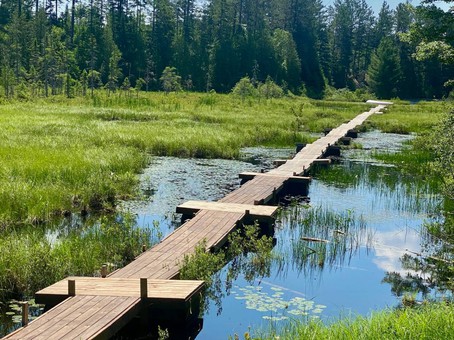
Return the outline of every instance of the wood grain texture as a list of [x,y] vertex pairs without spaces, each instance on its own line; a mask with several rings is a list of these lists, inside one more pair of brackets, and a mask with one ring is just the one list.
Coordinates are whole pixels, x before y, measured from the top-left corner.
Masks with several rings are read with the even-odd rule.
[[[75,290],[76,296],[83,295],[92,296],[141,297],[140,290],[140,279],[122,278],[105,278],[83,277],[69,277],[35,293],[42,300],[49,295],[68,295],[68,280],[74,280],[76,285]],[[178,280],[155,280],[151,279],[147,281],[147,299],[152,301],[157,300],[172,300],[185,302],[189,300],[192,296],[200,291],[204,285],[204,281]]]

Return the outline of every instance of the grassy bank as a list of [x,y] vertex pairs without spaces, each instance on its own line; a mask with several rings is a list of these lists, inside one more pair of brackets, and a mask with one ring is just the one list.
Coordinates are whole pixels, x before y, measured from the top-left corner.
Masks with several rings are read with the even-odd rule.
[[454,309],[452,305],[444,302],[427,304],[417,308],[406,308],[395,311],[387,311],[377,312],[368,317],[362,317],[348,318],[326,325],[319,320],[306,322],[302,321],[297,321],[291,322],[281,329],[277,329],[273,328],[262,333],[258,332],[253,338],[262,339],[348,339],[450,339],[454,337],[454,330],[452,327],[454,320]]
[[168,155],[184,157],[225,158],[237,158],[241,147],[260,145],[286,146],[310,140],[309,132],[320,132],[327,127],[334,127],[367,109],[366,105],[359,103],[319,102],[297,97],[270,100],[258,99],[243,100],[231,95],[181,93],[177,94],[141,93],[139,97],[127,98],[99,93],[93,99],[81,98],[70,99],[54,97],[47,100],[40,99],[34,102],[4,104],[0,108],[0,203],[0,227],[20,223],[38,223],[48,221],[53,216],[75,211],[83,212],[113,208],[117,199],[136,195],[137,173],[147,165],[150,155]]
[[35,292],[68,276],[87,276],[100,275],[100,269],[103,264],[107,264],[110,271],[123,266],[133,260],[142,250],[143,245],[149,247],[159,240],[159,233],[153,229],[141,229],[136,226],[133,216],[104,218],[87,223],[87,226],[81,229],[75,228],[67,232],[58,229],[54,230],[35,227],[10,229],[7,233],[0,233],[0,304],[11,297],[20,298],[26,298],[32,296]]
[[384,115],[373,115],[366,124],[370,129],[372,127],[388,133],[410,134],[415,134],[416,138],[411,141],[398,153],[390,152],[392,153],[385,152],[375,153],[374,157],[387,163],[396,165],[403,173],[412,176],[419,176],[425,179],[436,180],[437,175],[434,172],[433,162],[435,161],[435,154],[434,147],[437,137],[434,133],[438,125],[443,114],[449,111],[453,104],[449,102],[422,102],[412,105],[404,102],[402,103],[397,103],[389,108]]

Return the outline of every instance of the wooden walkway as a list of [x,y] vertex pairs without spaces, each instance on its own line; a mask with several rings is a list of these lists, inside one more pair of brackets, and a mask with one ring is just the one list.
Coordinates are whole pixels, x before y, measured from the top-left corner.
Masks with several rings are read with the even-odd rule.
[[32,339],[36,340],[65,339],[107,339],[112,336],[137,315],[139,308],[141,299],[133,297],[91,296],[76,296],[67,299],[32,322],[27,326],[19,329],[5,337],[5,339]]
[[[220,248],[226,241],[229,234],[247,220],[259,218],[273,218],[276,212],[276,207],[262,207],[276,197],[286,184],[298,182],[308,182],[308,178],[303,176],[313,164],[321,161],[328,149],[373,114],[381,111],[390,103],[370,102],[377,107],[359,115],[347,123],[341,125],[313,143],[307,145],[290,160],[280,162],[280,166],[266,173],[244,173],[239,176],[248,181],[243,185],[217,202],[188,202],[178,207],[177,211],[193,217],[155,246],[142,254],[130,264],[112,274],[106,279],[76,278],[76,285],[80,286],[75,295],[68,298],[66,287],[68,280],[61,281],[37,293],[37,300],[42,302],[51,301],[57,296],[64,301],[26,326],[9,335],[4,339],[103,339],[113,335],[140,312],[142,298],[138,296],[137,283],[139,279],[158,280],[166,280],[178,278],[180,267],[185,256],[192,254],[196,246],[204,240],[207,251]],[[186,301],[202,288],[199,282],[182,284],[187,289],[178,296],[178,289],[164,281],[150,281],[149,294],[146,298],[153,298],[153,289],[157,289],[154,296],[161,294],[164,300],[179,297]],[[163,296],[157,287],[152,286],[153,282],[167,288]]]

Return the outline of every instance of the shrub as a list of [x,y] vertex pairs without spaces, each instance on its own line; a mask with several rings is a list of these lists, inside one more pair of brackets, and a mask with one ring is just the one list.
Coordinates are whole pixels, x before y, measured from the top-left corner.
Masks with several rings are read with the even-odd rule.
[[252,83],[250,78],[248,77],[244,77],[236,84],[232,91],[233,94],[240,96],[243,100],[248,97],[254,97],[257,95],[257,91],[253,84]]
[[281,98],[284,96],[284,92],[282,88],[277,85],[270,77],[268,77],[265,83],[260,85],[258,89],[260,95],[268,99],[273,98]]

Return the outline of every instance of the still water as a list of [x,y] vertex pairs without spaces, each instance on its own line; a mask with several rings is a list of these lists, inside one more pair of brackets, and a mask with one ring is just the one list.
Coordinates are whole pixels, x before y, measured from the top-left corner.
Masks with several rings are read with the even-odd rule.
[[[276,326],[290,320],[300,318],[320,318],[327,322],[346,315],[366,315],[374,310],[397,306],[402,298],[393,294],[390,273],[398,273],[404,278],[408,271],[402,268],[401,255],[418,253],[422,246],[422,225],[436,216],[440,199],[431,189],[429,185],[401,175],[396,168],[373,159],[374,152],[399,150],[411,136],[367,132],[355,141],[363,146],[361,150],[343,150],[343,161],[325,168],[315,169],[309,191],[310,203],[296,203],[283,208],[276,222],[274,237],[276,243],[272,252],[272,259],[260,276],[247,265],[232,274],[232,263],[228,264],[217,276],[218,287],[203,316],[203,328],[196,339],[224,339],[235,334],[242,336],[245,332],[266,328],[271,323]],[[141,227],[157,226],[164,237],[179,226],[181,216],[174,213],[176,206],[188,200],[218,200],[239,186],[238,173],[246,171],[257,171],[271,169],[273,160],[292,157],[293,149],[280,149],[248,148],[243,150],[241,160],[212,160],[165,158],[155,158],[141,176],[142,196],[140,200],[120,203],[119,210],[131,212],[137,216],[137,222]],[[20,321],[3,314],[6,333],[20,326]],[[243,260],[247,263],[252,257],[246,254]],[[60,227],[72,229],[72,225]]]
[[[372,156],[375,151],[396,151],[411,137],[375,132],[364,133],[357,141],[364,149],[343,152],[344,160],[338,164],[313,172],[314,179],[309,187],[310,205],[297,204],[283,209],[275,229],[276,245],[273,250],[273,259],[264,278],[238,272],[235,280],[227,282],[228,264],[219,275],[222,289],[214,301],[209,301],[204,317],[204,326],[197,339],[216,339],[268,327],[270,321],[276,325],[287,320],[304,317],[316,317],[329,322],[341,316],[361,314],[365,315],[375,310],[397,306],[401,299],[392,293],[390,284],[384,282],[388,273],[400,273],[404,278],[408,271],[402,268],[400,257],[406,253],[418,253],[421,249],[421,227],[437,210],[439,199],[431,190],[429,185],[403,177],[394,167],[375,161]],[[143,189],[149,196],[140,202],[130,202],[122,207],[138,214],[138,223],[145,226],[158,222],[164,235],[170,232],[178,225],[180,217],[172,212],[177,205],[191,199],[204,200],[217,200],[238,186],[237,174],[244,171],[254,171],[271,168],[271,160],[289,157],[293,150],[275,150],[252,148],[244,150],[244,159],[240,161],[202,160],[158,158],[143,175]],[[306,237],[319,239],[324,242],[309,242]]]

